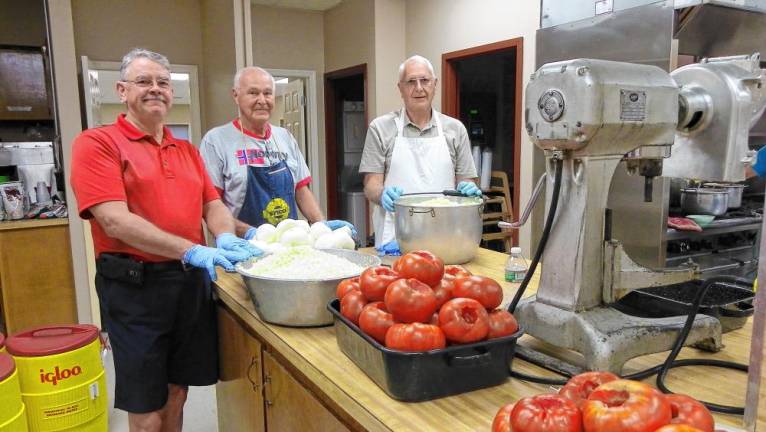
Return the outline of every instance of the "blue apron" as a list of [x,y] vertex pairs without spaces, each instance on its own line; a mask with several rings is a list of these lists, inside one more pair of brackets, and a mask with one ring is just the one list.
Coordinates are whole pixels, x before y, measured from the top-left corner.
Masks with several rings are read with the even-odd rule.
[[297,207],[295,199],[295,187],[294,180],[289,168],[284,160],[276,164],[268,167],[248,166],[247,188],[244,202],[239,214],[238,219],[252,226],[258,226],[264,223],[275,225],[288,218],[297,219]]

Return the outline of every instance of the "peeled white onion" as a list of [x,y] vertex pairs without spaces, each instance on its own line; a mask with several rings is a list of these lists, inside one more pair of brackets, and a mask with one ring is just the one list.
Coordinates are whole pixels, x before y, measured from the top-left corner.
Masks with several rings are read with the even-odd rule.
[[322,235],[318,237],[314,243],[314,248],[319,249],[330,249],[335,248],[335,242],[336,240],[331,231]]
[[350,234],[344,230],[338,229],[332,233],[334,245],[335,248],[342,249],[348,249],[353,250],[355,247],[355,243]]
[[312,242],[316,242],[318,238],[325,234],[331,233],[332,231],[327,225],[322,222],[316,222],[310,226],[310,234]]
[[344,225],[344,226],[341,227],[333,231],[334,232],[344,232],[350,237],[352,237],[352,231],[350,227]]
[[283,232],[280,238],[279,242],[285,246],[289,246],[310,245],[311,241],[309,233],[300,226],[295,226]]
[[306,220],[302,220],[301,219],[294,221],[296,222],[295,226],[299,227],[307,232],[309,232],[310,228],[309,224]]
[[274,241],[273,238],[274,234],[276,231],[276,227],[268,223],[260,225],[256,228],[256,232],[255,239],[264,242],[270,242]]

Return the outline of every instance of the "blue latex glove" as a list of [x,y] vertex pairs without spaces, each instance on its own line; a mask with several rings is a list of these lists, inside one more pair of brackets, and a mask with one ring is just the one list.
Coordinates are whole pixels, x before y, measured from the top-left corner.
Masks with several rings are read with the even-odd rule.
[[216,264],[222,267],[227,271],[234,271],[234,266],[230,260],[226,257],[221,249],[208,247],[200,245],[195,245],[184,253],[182,260],[185,263],[197,267],[206,269],[210,277],[214,282],[217,278],[215,268]]
[[766,146],[763,146],[757,151],[755,163],[752,166],[753,171],[759,176],[762,177],[766,176]]
[[254,237],[255,239],[257,229],[254,227],[250,227],[246,232],[244,236],[244,239],[247,240],[252,240]]
[[397,240],[394,240],[389,242],[382,245],[376,249],[381,256],[386,255],[396,256],[400,256],[401,254]]
[[462,181],[458,183],[457,188],[458,191],[465,196],[474,196],[481,197],[482,193],[478,186],[474,182],[468,181]]
[[244,261],[252,257],[262,255],[263,251],[253,245],[246,240],[242,239],[231,233],[222,233],[216,237],[216,246],[224,251],[227,258],[233,262]]
[[343,220],[328,220],[323,222],[326,226],[332,230],[335,230],[346,226],[350,228],[352,233],[352,237],[355,238],[357,237],[357,231],[353,224]]
[[394,201],[400,197],[404,192],[402,188],[395,186],[389,186],[384,188],[381,197],[381,203],[383,207],[386,211],[393,212],[394,210]]

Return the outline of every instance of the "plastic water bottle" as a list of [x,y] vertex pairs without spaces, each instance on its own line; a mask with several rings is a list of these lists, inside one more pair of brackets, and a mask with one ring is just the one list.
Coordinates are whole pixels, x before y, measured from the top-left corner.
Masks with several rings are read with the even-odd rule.
[[521,283],[525,278],[528,268],[527,260],[522,256],[522,251],[520,247],[512,247],[510,256],[506,262],[505,269],[505,280],[510,282]]

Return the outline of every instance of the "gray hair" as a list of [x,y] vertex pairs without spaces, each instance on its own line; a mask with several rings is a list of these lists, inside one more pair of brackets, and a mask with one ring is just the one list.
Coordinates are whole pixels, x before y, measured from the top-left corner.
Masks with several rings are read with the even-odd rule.
[[238,70],[234,76],[233,83],[233,89],[238,91],[239,87],[241,78],[245,73],[250,72],[259,72],[265,74],[270,78],[272,85],[272,90],[276,92],[276,85],[275,80],[272,74],[264,69],[260,67],[254,66],[247,66],[249,67],[244,67]]
[[127,68],[133,61],[139,58],[145,58],[157,63],[163,67],[169,72],[171,72],[170,63],[164,55],[142,48],[134,48],[123,57],[122,60],[120,70],[120,80],[127,80]]
[[433,66],[429,60],[422,56],[418,55],[413,55],[400,64],[398,72],[399,72],[399,81],[401,82],[404,78],[405,68],[408,63],[415,62],[421,63],[427,66],[432,78],[435,78],[435,74]]

